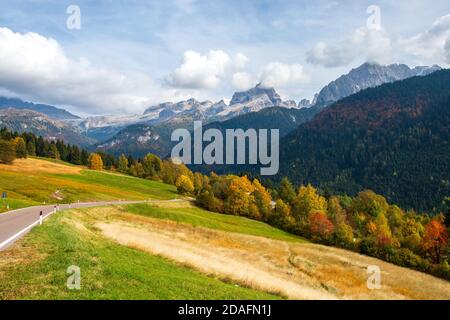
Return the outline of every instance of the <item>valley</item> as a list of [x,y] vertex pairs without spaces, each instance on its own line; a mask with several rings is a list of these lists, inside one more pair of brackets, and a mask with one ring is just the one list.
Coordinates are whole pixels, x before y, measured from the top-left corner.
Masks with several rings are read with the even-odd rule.
[[[146,204],[117,205],[94,208],[68,209],[52,216],[41,227],[37,227],[7,251],[0,252],[0,298],[7,299],[230,299],[450,299],[450,285],[447,281],[345,250],[310,243],[299,237],[291,235],[263,223],[242,217],[218,214],[199,209],[189,200],[174,202],[162,200]],[[66,268],[71,265],[79,266],[81,271],[81,290],[67,290],[66,285]],[[378,265],[382,271],[382,288],[378,290],[367,289],[367,269],[368,265]],[[49,162],[46,170],[61,170],[62,165]],[[161,198],[148,189],[147,198]]]
[[[171,318],[289,318],[294,315],[330,313],[330,318],[350,314],[346,300],[416,300],[413,306],[398,305],[403,317],[421,307],[419,300],[450,301],[450,14],[447,0],[401,2],[277,0],[215,1],[180,0],[92,1],[0,1],[0,300],[115,300],[144,300],[145,316]],[[109,311],[126,318],[131,312],[116,302]],[[377,308],[375,313],[387,315],[385,308]],[[94,309],[105,316],[102,307]]]

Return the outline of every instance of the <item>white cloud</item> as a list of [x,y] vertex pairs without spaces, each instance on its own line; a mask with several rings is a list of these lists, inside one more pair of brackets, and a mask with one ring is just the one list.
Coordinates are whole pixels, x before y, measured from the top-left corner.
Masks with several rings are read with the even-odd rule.
[[166,80],[169,85],[176,88],[195,89],[213,89],[218,87],[222,80],[228,76],[230,71],[244,68],[248,62],[248,58],[244,55],[240,53],[236,54],[232,59],[229,54],[228,54],[221,50],[211,51],[206,55],[202,55],[194,51],[186,51],[183,56],[182,64],[169,75]]
[[258,74],[252,74],[248,72],[238,72],[234,73],[231,79],[231,83],[234,88],[241,91],[247,90],[255,86],[259,82],[265,87],[275,88],[278,89],[291,87],[310,82],[310,77],[305,72],[302,65],[296,64],[289,64],[278,62],[272,62],[263,67]]
[[446,54],[445,59],[447,64],[450,64],[450,39],[447,39],[445,47],[445,53],[446,51],[445,56]]
[[232,75],[232,86],[236,89],[240,91],[248,90],[249,89],[255,86],[257,81],[256,81],[252,75],[246,72],[238,72]]
[[150,101],[149,97],[159,92],[149,77],[141,74],[130,74],[126,75],[109,69],[93,67],[86,59],[73,60],[68,57],[56,40],[44,37],[36,33],[16,33],[7,28],[0,28],[0,86],[3,90],[30,100],[76,107],[81,111],[88,113],[125,111],[134,112],[142,110]]
[[289,65],[284,63],[276,62],[272,62],[263,68],[260,77],[260,81],[264,87],[273,87],[277,88],[281,87],[298,85],[299,84],[309,82],[309,77],[304,71],[303,66],[296,64]]
[[371,62],[384,63],[390,62],[392,50],[391,41],[387,33],[383,29],[377,30],[363,27],[354,31],[352,36],[335,45],[330,45],[324,42],[318,42],[307,54],[307,62],[316,65],[320,65],[329,68],[344,66],[348,65],[358,58]]
[[239,53],[235,55],[233,60],[234,62],[234,66],[237,70],[244,69],[247,65],[249,61],[248,57],[241,53]]
[[324,42],[319,42],[307,53],[307,62],[317,65],[321,65],[329,68],[336,67],[349,64],[355,57],[356,55],[352,46],[345,42],[339,46],[331,46]]
[[450,64],[449,51],[450,53],[450,13],[437,19],[429,29],[410,38],[401,40],[400,43],[408,53],[420,58],[431,59],[438,63],[445,62]]

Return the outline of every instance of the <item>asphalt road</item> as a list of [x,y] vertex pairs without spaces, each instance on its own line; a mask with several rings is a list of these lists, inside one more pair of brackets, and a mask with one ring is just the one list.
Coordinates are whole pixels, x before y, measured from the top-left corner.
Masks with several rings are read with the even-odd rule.
[[[10,246],[24,235],[35,226],[39,224],[40,211],[42,211],[44,220],[55,211],[55,205],[45,205],[41,206],[29,207],[11,211],[0,214],[0,251],[4,250]],[[111,201],[107,202],[95,202],[83,203],[63,204],[59,205],[59,210],[74,208],[93,207],[121,204],[128,204],[148,202],[150,201]]]

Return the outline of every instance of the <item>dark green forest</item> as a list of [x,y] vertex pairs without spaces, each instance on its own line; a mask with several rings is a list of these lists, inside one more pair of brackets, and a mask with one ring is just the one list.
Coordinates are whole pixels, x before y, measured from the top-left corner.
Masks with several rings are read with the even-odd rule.
[[280,171],[278,179],[287,175],[296,185],[311,183],[325,192],[354,195],[364,189],[371,189],[405,208],[412,208],[423,211],[427,210],[442,209],[445,200],[450,194],[450,71],[440,71],[425,77],[417,77],[366,90],[340,101],[321,112],[312,121],[301,126],[282,140],[280,154]]

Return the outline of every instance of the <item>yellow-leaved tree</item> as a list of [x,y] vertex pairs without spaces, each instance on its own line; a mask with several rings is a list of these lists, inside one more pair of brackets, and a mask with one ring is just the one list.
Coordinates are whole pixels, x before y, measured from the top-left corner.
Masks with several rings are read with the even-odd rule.
[[229,214],[245,216],[249,216],[250,210],[251,208],[253,214],[255,214],[254,209],[254,197],[252,194],[255,189],[253,185],[250,180],[246,176],[240,177],[235,176],[231,176],[228,181],[229,185],[226,191],[227,195],[225,203],[225,213]]
[[91,153],[89,159],[89,168],[93,170],[102,171],[103,169],[103,163],[102,159],[100,155],[95,153]]
[[194,191],[194,185],[191,179],[186,175],[182,175],[178,177],[175,184],[179,193],[185,195],[192,194]]
[[12,140],[12,145],[14,146],[16,153],[16,157],[19,158],[27,158],[27,149],[26,144],[23,138],[21,137],[16,137],[16,138]]
[[271,196],[264,186],[256,179],[253,179],[253,186],[254,188],[253,195],[257,211],[254,212],[257,213],[257,217],[251,217],[259,220],[262,219],[266,221],[269,220],[270,216],[272,212],[272,200]]
[[307,186],[301,186],[294,200],[293,206],[293,210],[292,214],[298,221],[302,221],[309,220],[310,213],[318,211],[323,212],[327,212],[327,202],[325,198],[319,195],[316,189],[312,185],[308,184]]

